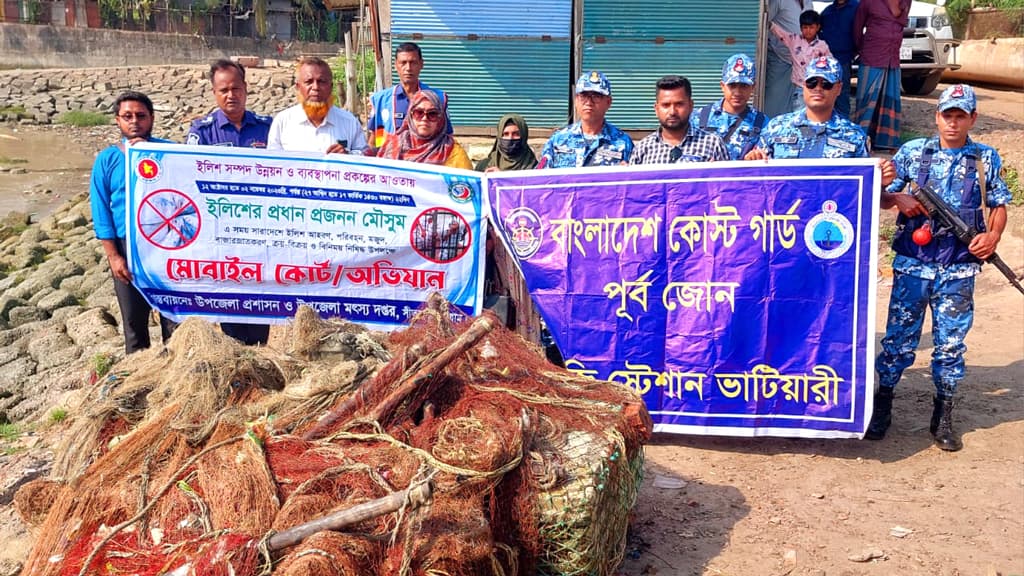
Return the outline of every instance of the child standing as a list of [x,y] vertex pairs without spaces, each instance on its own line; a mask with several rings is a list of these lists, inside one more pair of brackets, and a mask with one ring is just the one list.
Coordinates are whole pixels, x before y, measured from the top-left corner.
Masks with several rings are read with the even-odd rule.
[[822,56],[832,56],[826,41],[817,38],[821,27],[820,15],[815,10],[809,10],[801,13],[799,18],[800,26],[800,34],[788,33],[775,23],[771,23],[771,30],[786,46],[790,53],[793,64],[793,73],[791,77],[792,89],[792,94],[790,102],[790,109],[794,112],[803,106],[803,72],[811,62]]

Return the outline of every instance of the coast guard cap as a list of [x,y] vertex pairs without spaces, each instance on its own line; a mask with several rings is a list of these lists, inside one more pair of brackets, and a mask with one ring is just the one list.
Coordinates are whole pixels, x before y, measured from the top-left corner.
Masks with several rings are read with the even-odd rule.
[[728,58],[722,70],[721,82],[725,84],[732,84],[737,83],[751,85],[755,84],[756,70],[754,62],[752,58],[745,54],[736,54]]
[[828,56],[820,56],[809,63],[805,70],[804,80],[816,77],[820,77],[829,82],[834,83],[840,82],[842,77],[840,65],[835,58]]
[[971,86],[964,84],[955,84],[945,89],[940,96],[938,102],[938,109],[940,113],[950,109],[955,108],[961,109],[969,114],[975,111],[977,104],[975,92]]
[[580,94],[586,92],[595,92],[607,96],[611,96],[611,89],[610,82],[604,74],[598,71],[591,71],[581,75],[577,81],[575,87],[575,93]]

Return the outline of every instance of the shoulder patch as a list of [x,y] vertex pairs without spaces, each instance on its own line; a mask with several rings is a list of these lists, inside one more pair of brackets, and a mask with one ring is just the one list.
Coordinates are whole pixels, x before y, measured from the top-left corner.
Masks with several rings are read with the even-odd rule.
[[273,120],[273,116],[265,115],[255,114],[256,121],[266,124],[271,124]]
[[199,139],[199,135],[191,131],[187,136],[185,144],[190,145],[197,145],[200,143]]

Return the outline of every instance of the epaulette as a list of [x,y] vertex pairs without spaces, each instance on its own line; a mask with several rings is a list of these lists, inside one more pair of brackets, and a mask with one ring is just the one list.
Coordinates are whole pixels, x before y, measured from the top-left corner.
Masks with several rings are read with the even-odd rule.
[[254,114],[255,120],[258,122],[266,124],[272,124],[273,118],[272,116],[266,115]]

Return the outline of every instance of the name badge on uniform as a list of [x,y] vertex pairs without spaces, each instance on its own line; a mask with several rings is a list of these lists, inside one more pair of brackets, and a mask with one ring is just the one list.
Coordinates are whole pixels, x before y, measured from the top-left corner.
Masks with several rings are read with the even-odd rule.
[[599,149],[596,154],[599,159],[613,161],[621,161],[623,156],[623,152],[618,150],[604,149]]
[[559,145],[555,145],[553,148],[554,153],[559,154],[572,154],[576,151],[571,147]]
[[831,137],[826,138],[826,145],[848,152],[852,152],[856,150],[856,145],[850,142]]
[[784,145],[794,145],[798,143],[798,136],[786,136],[777,138],[777,143]]

